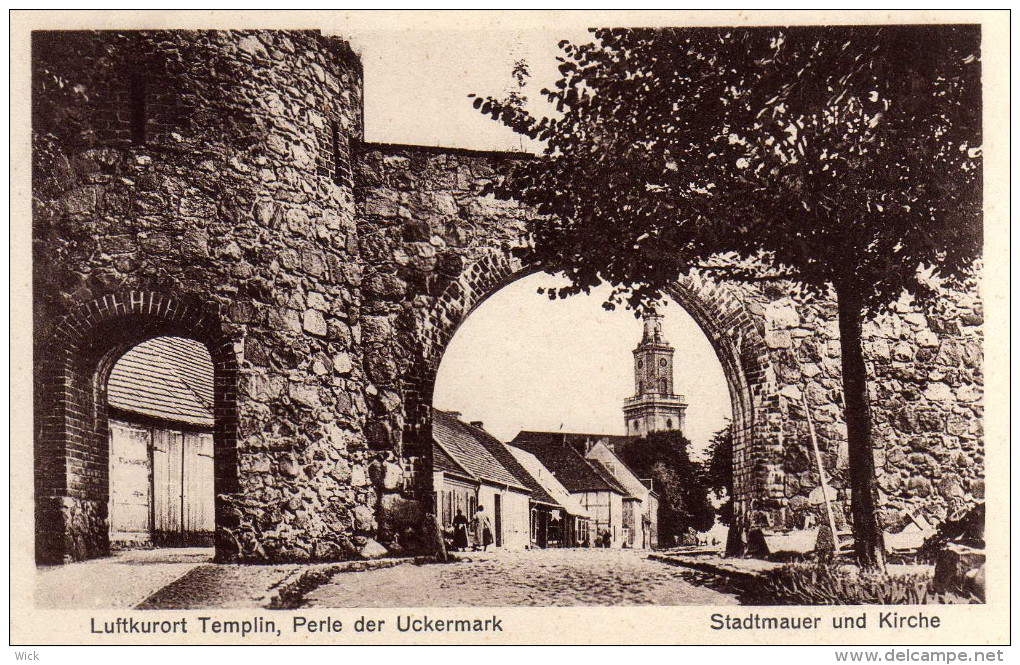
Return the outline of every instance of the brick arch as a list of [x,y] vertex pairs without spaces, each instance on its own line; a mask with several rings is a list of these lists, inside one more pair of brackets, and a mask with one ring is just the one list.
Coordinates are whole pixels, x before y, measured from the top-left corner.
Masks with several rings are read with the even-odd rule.
[[224,335],[215,308],[195,300],[151,291],[132,291],[107,295],[72,308],[61,319],[46,344],[46,363],[37,374],[36,477],[36,551],[39,562],[57,562],[101,556],[109,552],[109,536],[107,520],[109,445],[106,392],[107,381],[117,360],[129,349],[146,340],[165,335],[194,339],[208,347],[214,368],[214,456],[217,527],[219,532],[220,496],[237,491],[237,361],[232,341]]
[[[782,504],[782,437],[777,405],[777,387],[761,322],[750,314],[734,287],[713,282],[692,274],[677,281],[665,293],[691,315],[710,341],[722,366],[730,392],[734,437],[734,506],[741,527],[746,527],[755,519],[772,520],[771,514]],[[493,251],[474,261],[438,295],[431,310],[418,313],[419,363],[404,391],[413,403],[408,412],[413,437],[424,441],[429,432],[430,413],[435,380],[445,349],[464,320],[490,296],[508,284],[541,270],[538,266],[525,264],[504,252]]]
[[692,317],[708,338],[723,368],[731,399],[734,470],[734,512],[742,528],[760,520],[772,522],[774,512],[783,504],[782,439],[782,425],[778,417],[778,389],[760,319],[753,317],[733,286],[714,282],[692,273],[679,280],[665,292]]

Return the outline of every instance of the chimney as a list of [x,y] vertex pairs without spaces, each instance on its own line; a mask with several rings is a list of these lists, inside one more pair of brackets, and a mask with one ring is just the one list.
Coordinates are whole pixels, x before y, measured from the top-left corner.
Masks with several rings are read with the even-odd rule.
[[447,413],[451,416],[459,420],[461,418],[462,414],[461,412],[457,411],[448,411]]
[[479,429],[483,429],[483,421],[477,420],[476,421],[472,421],[471,420],[470,425]]

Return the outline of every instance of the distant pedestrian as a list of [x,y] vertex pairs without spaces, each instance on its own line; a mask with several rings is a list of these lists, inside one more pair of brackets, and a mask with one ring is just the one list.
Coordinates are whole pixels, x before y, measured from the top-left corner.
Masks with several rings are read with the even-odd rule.
[[488,516],[484,511],[484,507],[479,505],[472,521],[472,532],[474,539],[474,545],[473,549],[477,550],[480,546],[483,551],[487,551],[487,546],[493,543],[493,536],[491,524]]
[[453,539],[453,548],[459,550],[466,550],[468,547],[468,531],[469,521],[464,515],[462,510],[458,509],[453,521],[454,534]]

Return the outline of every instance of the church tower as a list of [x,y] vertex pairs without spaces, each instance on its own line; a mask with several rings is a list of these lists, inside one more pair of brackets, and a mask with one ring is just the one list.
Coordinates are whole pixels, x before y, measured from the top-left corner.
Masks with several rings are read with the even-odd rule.
[[673,393],[673,362],[674,348],[662,339],[662,316],[651,311],[643,316],[643,337],[633,352],[635,365],[635,396],[625,400],[623,408],[628,436],[643,436],[652,432],[674,430],[682,432],[687,405],[683,396]]

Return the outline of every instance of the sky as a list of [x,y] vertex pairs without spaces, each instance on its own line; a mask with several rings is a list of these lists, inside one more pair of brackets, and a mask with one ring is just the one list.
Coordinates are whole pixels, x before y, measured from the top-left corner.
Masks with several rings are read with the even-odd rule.
[[490,29],[435,30],[431,29],[357,30],[344,32],[344,36],[362,57],[364,68],[365,126],[366,141],[401,143],[489,150],[536,150],[536,146],[473,108],[469,93],[501,97],[516,86],[512,73],[516,61],[525,60],[532,72],[526,91],[532,109],[548,108],[538,93],[544,87],[551,87],[558,77],[558,42],[565,38],[577,42],[591,41],[589,33],[583,28],[558,28],[554,31],[531,27],[494,27]]
[[[518,280],[496,292],[468,316],[451,340],[440,365],[432,404],[439,409],[461,411],[464,421],[482,420],[485,429],[504,442],[514,437],[521,429],[612,434],[625,434],[622,401],[635,393],[632,351],[642,336],[642,323],[627,309],[606,312],[601,306],[609,294],[609,286],[594,289],[591,294],[552,301],[537,292],[538,287],[563,284],[565,279],[545,274],[535,274]],[[688,403],[686,433],[695,452],[703,450],[713,433],[724,426],[731,413],[729,395],[723,370],[708,339],[691,317],[678,305],[670,301],[663,309],[663,335],[675,348],[675,392],[685,395]]]

